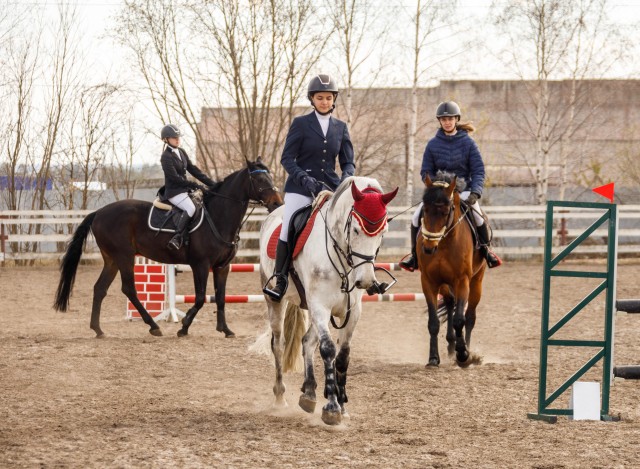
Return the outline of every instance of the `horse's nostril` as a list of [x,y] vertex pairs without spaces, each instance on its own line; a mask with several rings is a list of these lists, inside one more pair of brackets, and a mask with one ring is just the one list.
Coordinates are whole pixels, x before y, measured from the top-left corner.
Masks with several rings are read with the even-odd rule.
[[362,285],[361,281],[359,280],[355,282],[355,287],[360,289],[363,288]]

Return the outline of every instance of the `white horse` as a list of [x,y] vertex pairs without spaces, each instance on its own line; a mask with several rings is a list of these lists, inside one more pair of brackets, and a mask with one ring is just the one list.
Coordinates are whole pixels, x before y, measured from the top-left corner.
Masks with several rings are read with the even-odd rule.
[[[361,313],[361,300],[364,291],[378,285],[374,271],[374,261],[382,241],[383,234],[388,230],[386,205],[394,198],[399,188],[384,195],[376,179],[361,177],[350,177],[339,186],[331,199],[320,208],[313,228],[303,249],[291,263],[304,288],[311,323],[309,327],[305,310],[300,308],[301,299],[292,281],[284,298],[279,304],[266,296],[271,334],[271,349],[275,359],[276,377],[273,389],[277,406],[286,406],[283,372],[291,371],[304,359],[304,381],[298,405],[307,412],[313,413],[316,405],[316,381],[314,376],[313,355],[319,343],[325,371],[324,397],[329,401],[323,408],[322,419],[327,425],[339,424],[345,414],[347,369],[349,362],[350,342]],[[261,229],[260,240],[260,270],[263,285],[274,271],[274,260],[267,255],[267,246],[273,232],[282,223],[282,207],[269,214]],[[336,347],[329,331],[330,320],[339,330],[338,344],[340,348],[336,357]],[[339,319],[341,326],[337,326],[334,317]],[[268,339],[269,331],[262,337]]]

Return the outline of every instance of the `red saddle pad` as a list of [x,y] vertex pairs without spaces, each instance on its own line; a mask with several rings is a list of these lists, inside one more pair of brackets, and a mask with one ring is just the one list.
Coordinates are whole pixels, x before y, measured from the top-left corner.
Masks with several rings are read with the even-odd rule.
[[[319,210],[329,198],[327,196],[319,202],[313,211],[303,230],[297,239],[292,258],[295,259],[304,247],[309,236],[313,228],[315,220]],[[273,232],[269,240],[267,247],[267,254],[271,259],[275,259],[278,240],[282,227],[282,222]]]

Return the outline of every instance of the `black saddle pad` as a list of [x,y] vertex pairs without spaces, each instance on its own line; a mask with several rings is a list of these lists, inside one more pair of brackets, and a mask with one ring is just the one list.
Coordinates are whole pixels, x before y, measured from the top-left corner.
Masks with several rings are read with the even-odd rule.
[[[152,205],[150,212],[149,211],[148,224],[149,228],[155,231],[160,231],[172,233],[175,233],[176,227],[175,221],[179,217],[181,210],[174,207],[170,210],[164,210]],[[189,232],[192,232],[199,228],[203,221],[204,215],[204,211],[199,207],[189,223]]]

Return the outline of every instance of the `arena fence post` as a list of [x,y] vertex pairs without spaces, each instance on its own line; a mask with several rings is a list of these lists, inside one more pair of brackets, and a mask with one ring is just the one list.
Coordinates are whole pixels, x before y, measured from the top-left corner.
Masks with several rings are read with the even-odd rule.
[[[538,405],[537,413],[526,414],[532,419],[543,420],[554,423],[559,415],[573,416],[573,410],[566,408],[551,408],[554,401],[596,364],[602,362],[602,382],[600,416],[602,420],[613,420],[609,415],[609,393],[612,376],[615,292],[617,264],[617,237],[618,215],[616,204],[548,201],[545,220],[544,265],[539,374]],[[606,224],[608,228],[606,272],[561,270],[553,269],[598,228]],[[602,279],[601,283],[558,321],[550,326],[551,277],[595,278]],[[569,340],[552,338],[558,331],[602,292],[605,292],[604,335],[603,340]],[[605,212],[588,228],[554,257],[552,257],[553,231],[553,216],[555,207],[573,209],[591,209]],[[578,370],[553,392],[547,393],[548,352],[550,347],[591,347],[597,349],[595,354]]]

